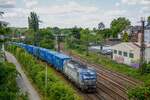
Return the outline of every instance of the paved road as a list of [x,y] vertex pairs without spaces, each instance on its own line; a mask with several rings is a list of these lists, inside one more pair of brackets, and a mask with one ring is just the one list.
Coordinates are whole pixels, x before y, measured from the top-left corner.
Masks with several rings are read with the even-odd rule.
[[6,59],[10,62],[16,65],[16,68],[17,70],[20,74],[21,75],[17,77],[17,83],[19,87],[20,87],[23,92],[27,92],[29,95],[29,99],[32,100],[41,100],[39,95],[32,85],[23,71],[20,65],[14,56],[8,52],[5,52],[6,56]]

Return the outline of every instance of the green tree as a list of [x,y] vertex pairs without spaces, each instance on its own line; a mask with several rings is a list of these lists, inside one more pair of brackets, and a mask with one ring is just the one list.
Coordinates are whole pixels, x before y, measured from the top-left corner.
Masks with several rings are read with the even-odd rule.
[[[40,37],[39,44],[40,46],[45,48],[52,49],[54,48],[54,37],[53,32],[51,28],[45,28],[43,29],[39,29],[38,33],[39,32],[40,33],[39,36]],[[25,43],[30,44],[34,44],[33,38],[34,40],[34,34],[33,30],[28,30],[24,33],[26,38],[25,39]]]
[[31,19],[32,18],[28,17],[28,25],[29,29],[32,29],[32,26]]
[[52,49],[54,48],[54,37],[51,31],[51,29],[50,31],[47,27],[46,29],[40,29],[39,32],[40,33],[39,36],[41,37],[40,42],[40,46],[45,48]]
[[122,41],[124,42],[128,42],[129,41],[129,37],[127,32],[126,31],[123,35]]
[[147,19],[148,24],[146,25],[150,25],[150,15]]
[[114,19],[111,23],[112,36],[115,37],[117,37],[118,33],[122,31],[128,26],[132,23],[127,19],[124,17],[119,17],[118,19]]
[[90,39],[89,36],[90,36],[90,32],[88,28],[86,28],[86,29],[81,31],[81,40],[86,47],[86,55],[88,56],[89,55],[88,50],[88,48],[90,40],[88,39]]
[[38,30],[39,32],[39,22],[41,22],[39,19],[38,15],[34,12],[31,12],[29,17],[28,18],[29,29],[34,31],[34,45],[39,45],[39,41],[40,39],[39,34]]
[[56,35],[60,35],[61,34],[61,30],[57,27],[54,27],[53,29],[53,33]]
[[100,22],[98,25],[98,29],[101,30],[105,29],[105,26],[103,22]]
[[103,29],[105,30],[100,30],[96,33],[99,34],[101,34],[103,38],[104,39],[109,38],[111,35],[111,30],[109,29]]
[[94,26],[93,31],[93,32],[97,32],[97,30]]
[[39,30],[39,23],[40,21],[38,16],[35,12],[31,12],[29,17],[28,18],[29,29],[35,30],[33,31],[36,32]]
[[80,31],[83,29],[79,28],[78,28],[75,26],[72,30],[72,35],[75,37],[73,38],[80,39]]

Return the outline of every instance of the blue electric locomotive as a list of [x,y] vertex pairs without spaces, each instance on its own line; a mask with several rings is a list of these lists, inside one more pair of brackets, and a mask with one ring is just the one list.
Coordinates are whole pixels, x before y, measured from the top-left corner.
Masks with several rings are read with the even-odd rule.
[[63,73],[73,82],[82,90],[85,91],[95,91],[96,89],[96,84],[97,78],[96,71],[93,69],[82,64],[75,60],[72,60],[72,58],[68,56],[58,52],[49,50],[44,48],[38,47],[31,45],[29,45],[21,43],[17,43],[13,42],[12,44],[13,44],[20,47],[24,49],[31,54],[47,62],[52,65],[53,65],[53,67]]

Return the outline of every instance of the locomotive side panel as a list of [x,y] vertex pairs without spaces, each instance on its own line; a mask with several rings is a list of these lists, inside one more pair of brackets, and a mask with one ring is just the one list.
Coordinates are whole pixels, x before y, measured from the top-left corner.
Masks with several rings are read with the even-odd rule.
[[79,88],[79,74],[75,68],[74,69],[73,65],[70,64],[70,66],[67,62],[64,67],[64,74],[73,82],[77,85],[78,85]]

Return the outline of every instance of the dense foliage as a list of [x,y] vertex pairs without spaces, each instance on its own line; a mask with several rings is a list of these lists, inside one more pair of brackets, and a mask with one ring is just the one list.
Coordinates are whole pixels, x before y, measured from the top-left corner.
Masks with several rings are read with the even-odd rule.
[[150,86],[139,86],[141,87],[137,87],[133,89],[128,92],[129,98],[129,99],[134,100],[150,100]]
[[117,34],[122,31],[128,26],[132,23],[127,19],[124,17],[119,17],[118,19],[114,19],[111,23],[112,36],[115,37],[117,37]]
[[127,32],[126,31],[123,35],[123,39],[122,37],[123,42],[128,42],[129,41],[129,37]]
[[18,90],[16,83],[16,77],[17,73],[15,69],[14,65],[13,65],[9,63],[5,62],[6,63],[0,63],[0,98],[4,100],[7,100],[5,99],[10,100],[12,97],[13,99],[14,100],[17,98],[16,92],[17,94]]
[[32,31],[37,32],[39,29],[39,21],[40,23],[38,15],[34,12],[31,12],[29,17],[28,18],[29,29],[34,30]]
[[147,23],[148,21],[147,25],[150,25],[150,15],[147,19]]
[[47,90],[45,87],[45,67],[47,66],[37,62],[39,61],[31,55],[26,52],[22,49],[19,48],[15,46],[9,46],[8,49],[10,51],[14,54],[15,54],[16,58],[17,58],[24,68],[28,75],[29,76],[30,76],[33,82],[39,89],[43,96],[45,92],[46,89],[47,93],[46,92],[48,100],[79,100],[79,98],[75,93],[71,87],[66,85],[65,84],[64,82],[60,80],[56,74],[54,74],[53,69],[52,71],[49,67],[48,70],[48,74],[47,78],[48,76]]
[[11,33],[11,29],[5,26],[0,26],[0,35],[10,34]]
[[0,100],[27,100],[27,97],[22,95],[20,92],[18,87],[17,86],[16,80],[17,72],[14,65],[10,63],[6,62],[2,62],[4,63],[0,63]]
[[[54,49],[54,41],[55,43],[54,38],[55,40],[53,33],[52,34],[52,29],[48,28],[44,29],[40,29],[38,32],[38,37],[39,37],[37,41],[36,39],[36,45],[46,48],[50,49]],[[27,44],[33,44],[34,46],[34,38],[35,34],[32,30],[28,30],[25,34],[26,39],[23,41],[21,42],[25,42]]]

